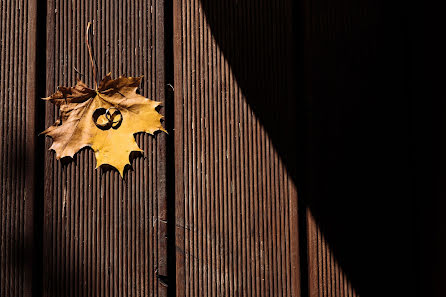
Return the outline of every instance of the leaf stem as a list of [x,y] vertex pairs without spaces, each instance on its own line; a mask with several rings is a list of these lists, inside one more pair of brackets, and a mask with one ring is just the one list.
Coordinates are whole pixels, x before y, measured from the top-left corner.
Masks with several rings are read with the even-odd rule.
[[91,24],[90,20],[87,25],[86,34],[86,44],[88,49],[89,55],[90,60],[93,73],[95,86],[95,90],[97,91],[98,87],[96,70],[92,52],[89,42],[89,31]]

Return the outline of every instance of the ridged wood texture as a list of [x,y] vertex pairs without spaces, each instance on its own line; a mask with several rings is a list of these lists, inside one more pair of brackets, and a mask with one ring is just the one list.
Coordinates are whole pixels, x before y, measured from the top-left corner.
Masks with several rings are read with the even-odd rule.
[[[269,136],[247,101],[229,63],[214,36],[201,2],[197,0],[178,0],[174,2],[175,108],[176,199],[176,252],[177,296],[299,296],[297,246],[297,196],[292,179],[288,175],[284,165]],[[236,25],[241,29],[254,19],[257,23],[263,18],[256,1],[244,1],[244,5],[253,17]],[[286,69],[285,65],[279,73],[271,73],[268,78],[279,86],[279,81]],[[226,3],[213,1],[208,3],[218,13],[223,13]],[[279,49],[285,39],[280,39],[276,48],[272,47],[273,52]],[[277,103],[278,96],[270,98],[270,104]],[[275,20],[266,12],[266,22]],[[271,113],[279,114],[281,109],[271,109]],[[247,72],[248,63],[241,66]],[[232,18],[226,18],[225,22],[233,22]]]
[[[95,169],[95,159],[91,149],[86,149],[75,155],[74,160],[67,162],[56,160],[54,152],[47,152],[45,156],[44,279],[44,296],[166,296],[167,288],[156,275],[167,275],[165,230],[166,229],[165,148],[166,134],[159,134],[155,136],[138,134],[135,139],[144,152],[144,157],[137,157],[130,162],[132,167],[122,179],[116,169]],[[58,86],[73,86],[78,78],[93,87],[93,77],[85,41],[85,32],[88,21],[94,21],[93,50],[96,57],[100,79],[110,71],[115,78],[120,75],[135,76],[145,75],[140,88],[142,95],[154,100],[164,102],[164,38],[163,1],[130,1],[106,0],[95,1],[67,0],[53,1],[49,0],[47,8],[47,95],[55,92]],[[59,112],[52,104],[46,104],[46,126],[53,124]],[[47,149],[52,141],[48,138],[46,143]]]
[[[309,146],[308,161],[313,172],[309,179],[315,188],[309,196],[309,203],[315,211],[331,211],[332,220],[337,220],[338,212],[331,210],[327,210],[327,201],[337,197],[323,191],[327,184],[323,182],[326,175],[335,172],[324,170],[328,166],[335,166],[335,161],[341,158],[337,147],[325,149],[332,139],[334,143],[340,140],[335,137],[340,133],[341,143],[346,140],[341,138],[348,133],[339,123],[350,120],[350,115],[339,113],[339,110],[348,110],[350,101],[364,101],[364,95],[354,87],[361,88],[356,86],[349,87],[356,81],[351,77],[363,77],[368,65],[364,61],[373,58],[376,47],[373,30],[378,19],[373,1],[360,1],[342,0],[338,1],[322,0],[304,0],[303,4],[304,12],[304,50],[306,101],[309,107],[309,136],[306,141]],[[318,223],[309,208],[307,212],[308,267],[309,297],[355,297],[359,296],[346,273],[342,270],[342,262],[337,258],[324,234],[324,230]],[[323,116],[326,111],[331,116]],[[328,165],[320,165],[325,161]]]
[[317,224],[310,211],[307,211],[308,242],[309,268],[309,297],[359,297],[351,283],[347,275],[343,272],[342,268],[324,237],[323,232]]
[[31,284],[33,231],[34,169],[33,165],[35,140],[34,127],[35,90],[34,85],[35,80],[35,38],[36,2],[32,0],[23,0],[11,1],[3,0],[0,4],[0,149],[0,278],[0,296],[31,296]]

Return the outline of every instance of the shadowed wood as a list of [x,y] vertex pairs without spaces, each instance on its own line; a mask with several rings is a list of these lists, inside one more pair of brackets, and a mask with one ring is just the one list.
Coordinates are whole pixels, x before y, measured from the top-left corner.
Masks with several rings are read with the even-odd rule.
[[309,296],[312,297],[322,297],[326,296],[341,297],[359,297],[352,285],[348,277],[343,271],[341,266],[323,235],[323,233],[317,224],[310,210],[307,211],[308,252]]
[[[283,80],[289,70],[287,64],[280,64],[276,71],[267,72],[271,59],[257,64],[252,56],[269,55],[281,58],[287,55],[286,37],[290,37],[286,22],[278,22],[279,15],[289,20],[290,15],[284,11],[290,7],[289,1],[279,1],[274,4],[250,1],[207,2],[205,6],[198,0],[175,0],[174,5],[175,124],[176,202],[176,296],[300,296],[298,251],[297,192],[287,169],[291,164],[285,164],[262,120],[254,110],[255,101],[269,105],[270,118],[278,119],[293,114],[287,91],[292,87]],[[260,34],[248,35],[241,45],[230,29],[219,30],[226,25],[240,31],[253,22],[265,21],[264,26],[273,28],[275,23],[281,27],[267,33],[275,36],[276,40],[269,41]],[[241,77],[252,72],[266,74],[265,81],[252,82],[260,84],[266,83],[268,93],[255,97],[250,91],[248,100],[244,83],[239,82]],[[239,48],[241,55],[247,54],[247,59],[235,65],[227,48]],[[223,15],[208,22],[214,11]],[[242,16],[248,10],[253,19],[229,16]],[[261,46],[268,41],[270,46]]]
[[33,263],[34,257],[34,219],[35,181],[34,168],[36,151],[35,146],[36,139],[35,120],[36,90],[35,86],[36,74],[36,28],[37,2],[33,0],[19,0],[15,1],[2,1],[0,7],[0,296],[31,296]]

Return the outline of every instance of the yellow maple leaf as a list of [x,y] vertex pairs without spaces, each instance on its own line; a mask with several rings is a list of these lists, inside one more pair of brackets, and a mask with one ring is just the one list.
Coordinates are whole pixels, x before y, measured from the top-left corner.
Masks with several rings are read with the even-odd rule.
[[108,164],[116,168],[122,176],[126,165],[130,164],[129,157],[132,151],[142,151],[135,142],[134,134],[143,132],[152,134],[156,131],[160,130],[167,133],[161,124],[162,116],[155,109],[162,103],[153,101],[136,93],[142,77],[121,77],[112,80],[109,73],[100,83],[96,90],[87,87],[83,82],[79,81],[75,87],[60,87],[56,93],[44,99],[60,107],[60,117],[56,122],[42,133],[52,138],[53,143],[49,150],[55,150],[57,159],[65,157],[73,157],[76,152],[85,147],[91,147],[94,151],[96,159],[96,168],[104,164]]

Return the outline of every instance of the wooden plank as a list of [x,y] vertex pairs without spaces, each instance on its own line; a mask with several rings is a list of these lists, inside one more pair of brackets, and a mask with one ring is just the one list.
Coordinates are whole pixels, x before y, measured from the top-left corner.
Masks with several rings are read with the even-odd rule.
[[308,266],[309,296],[313,297],[322,296],[359,296],[356,291],[351,282],[343,270],[342,267],[336,258],[333,252],[316,222],[310,210],[307,210],[308,254]]
[[[37,86],[36,82],[37,78],[37,62],[36,58],[37,50],[37,0],[28,0],[28,11],[23,8],[25,14],[28,14],[27,18],[22,19],[22,23],[28,24],[27,29],[27,39],[26,50],[24,44],[22,50],[22,54],[27,51],[26,64],[21,66],[26,68],[26,85],[26,118],[21,120],[26,122],[25,132],[26,138],[26,151],[24,169],[25,178],[24,199],[25,208],[24,211],[24,249],[24,279],[23,277],[24,287],[23,296],[30,297],[34,295],[35,286],[33,286],[33,273],[36,260],[34,230],[40,227],[34,225],[34,215],[36,192],[35,178],[36,174],[35,166],[37,157],[36,150],[36,138],[38,131],[36,131],[36,107],[37,95],[36,90]],[[36,251],[41,251],[38,247]]]
[[185,94],[183,90],[183,74],[184,50],[182,38],[183,31],[182,22],[182,18],[176,16],[183,16],[184,10],[183,5],[185,0],[175,0],[173,6],[173,31],[174,47],[173,51],[174,57],[174,139],[175,143],[174,147],[175,169],[175,278],[176,296],[186,296],[185,269],[185,215],[184,179],[185,175],[183,160],[184,152],[183,111],[183,102]]
[[[167,192],[166,188],[167,178],[166,160],[167,148],[167,135],[164,133],[158,134],[157,167],[157,174],[159,177],[157,181],[158,209],[158,236],[157,240],[158,244],[158,275],[162,277],[159,280],[159,289],[158,296],[167,296],[168,281],[168,269],[167,264],[168,260],[167,229],[168,220],[167,215]],[[165,89],[166,91],[165,72],[165,51],[164,44],[165,36],[164,9],[165,5],[164,0],[157,0],[155,3],[155,12],[156,32],[155,36],[156,40],[156,80],[157,98],[166,98]]]
[[309,297],[319,297],[319,287],[318,285],[320,281],[318,275],[319,271],[318,266],[318,258],[317,254],[318,242],[316,225],[311,213],[307,208],[307,240],[308,248],[307,246],[308,264],[308,275]]
[[[292,2],[284,0],[277,3],[248,1],[237,3],[233,1],[222,2],[190,0],[176,0],[174,4],[175,127],[176,201],[176,296],[300,296],[297,209],[297,193],[290,169],[294,166],[293,161],[285,162],[283,151],[279,150],[278,138],[272,137],[270,129],[275,130],[274,125],[282,123],[293,126],[294,120],[290,66],[278,61],[287,60],[292,53],[286,40],[291,37],[291,13],[287,12]],[[282,144],[293,146],[292,140],[279,132]],[[253,91],[255,86],[265,92]],[[284,109],[273,108],[275,103]],[[265,120],[265,109],[270,113]]]
[[[95,159],[91,150],[83,150],[77,154],[72,162],[56,161],[53,152],[45,153],[44,254],[44,276],[43,295],[86,296],[167,296],[166,211],[166,135],[160,134],[154,136],[137,134],[135,139],[144,152],[144,156],[131,159],[132,166],[122,180],[116,170],[95,169]],[[161,102],[165,102],[164,39],[164,1],[122,1],[108,0],[94,1],[48,0],[47,5],[47,80],[46,95],[53,93],[59,85],[69,86],[75,84],[78,77],[92,87],[93,79],[85,44],[85,29],[88,21],[93,21],[93,50],[97,61],[100,78],[110,71],[115,78],[121,75],[135,76],[144,75],[140,90],[142,95]],[[52,125],[59,112],[49,104],[46,107],[46,126]],[[46,139],[46,149],[50,146],[52,140]]]
[[[307,129],[303,135],[306,151],[302,156],[304,185],[302,189],[307,207],[308,278],[309,296],[408,295],[401,292],[412,291],[412,286],[400,286],[397,278],[408,280],[412,272],[409,267],[407,243],[405,239],[410,211],[401,208],[407,203],[410,180],[408,176],[408,121],[405,88],[405,45],[404,10],[397,6],[385,5],[379,1],[344,1],[336,2],[323,0],[311,1],[304,0],[302,8],[303,12],[304,36],[303,40],[304,56],[305,96],[302,101],[302,114]],[[380,275],[380,281],[376,282],[374,275]],[[397,237],[393,231],[399,230]]]
[[0,199],[0,296],[31,296],[32,292],[34,253],[34,222],[35,178],[36,136],[35,114],[36,100],[36,36],[37,2],[33,0],[22,0],[18,1],[3,1],[0,6]]

